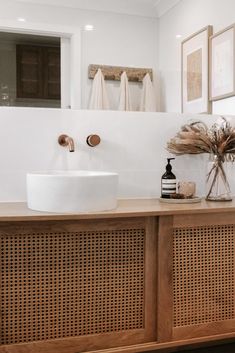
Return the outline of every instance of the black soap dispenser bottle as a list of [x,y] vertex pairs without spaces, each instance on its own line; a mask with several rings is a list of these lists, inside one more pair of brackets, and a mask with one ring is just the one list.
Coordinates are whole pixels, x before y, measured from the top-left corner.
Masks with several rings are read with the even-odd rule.
[[166,171],[163,175],[161,181],[161,197],[164,198],[171,198],[171,195],[176,193],[176,177],[172,172],[172,167],[170,163],[172,159],[173,160],[176,158],[169,158],[167,159],[168,163],[166,166]]

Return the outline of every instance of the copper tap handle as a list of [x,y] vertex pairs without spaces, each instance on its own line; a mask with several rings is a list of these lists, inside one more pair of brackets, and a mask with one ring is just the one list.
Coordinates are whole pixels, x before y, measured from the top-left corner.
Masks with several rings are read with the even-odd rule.
[[64,146],[62,147],[66,147],[68,145],[68,141],[67,140],[68,136],[64,134],[63,134],[58,137],[58,141],[59,145]]
[[68,146],[70,152],[74,152],[75,148],[74,147],[74,142],[72,138],[67,135],[63,134],[58,137],[58,142],[61,146],[66,147]]
[[101,140],[101,139],[98,135],[92,134],[93,135],[89,135],[86,140],[87,144],[91,147],[94,147],[100,144]]

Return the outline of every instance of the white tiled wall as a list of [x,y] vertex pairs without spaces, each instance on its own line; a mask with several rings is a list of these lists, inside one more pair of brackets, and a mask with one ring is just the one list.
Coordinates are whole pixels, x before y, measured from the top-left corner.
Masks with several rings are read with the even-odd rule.
[[[79,169],[116,171],[120,174],[119,198],[152,197],[158,197],[160,192],[160,179],[165,170],[166,158],[169,154],[165,149],[167,140],[174,135],[183,123],[192,117],[173,114],[102,111],[68,110],[51,109],[11,108],[1,107],[0,115],[0,201],[22,201],[26,199],[25,186],[25,177],[27,172],[34,171]],[[193,180],[197,182],[199,195],[204,192],[204,184],[206,172],[207,156],[182,156],[173,161],[173,170],[179,179]],[[72,153],[58,145],[57,139],[60,133],[69,134],[75,139],[76,151]],[[93,133],[99,134],[102,140],[99,146],[92,148],[86,145],[86,137]],[[211,116],[200,116],[200,119],[206,121],[210,124],[218,118]],[[235,181],[231,188],[235,191]]]
[[[162,95],[161,106],[162,111],[171,112],[181,112],[181,41],[208,25],[212,25],[214,29],[214,34],[233,24],[235,20],[234,12],[235,12],[235,0],[182,0],[168,12],[161,17],[159,21],[159,69],[161,73],[161,91]],[[235,107],[235,97],[231,97],[213,102],[213,114],[230,114],[234,115]]]

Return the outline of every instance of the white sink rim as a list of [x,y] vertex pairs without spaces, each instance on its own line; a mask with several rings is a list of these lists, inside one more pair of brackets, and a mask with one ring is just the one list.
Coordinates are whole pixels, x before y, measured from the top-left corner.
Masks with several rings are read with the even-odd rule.
[[91,171],[81,170],[67,171],[51,170],[53,171],[39,172],[29,172],[28,171],[27,176],[31,175],[43,177],[45,176],[46,177],[71,177],[101,177],[118,176],[118,173],[113,172],[99,171]]
[[71,170],[73,171],[61,170],[52,170],[48,171],[32,172],[27,173],[27,204],[30,209],[43,212],[68,213],[80,213],[99,212],[112,210],[117,207],[118,173],[103,171]]

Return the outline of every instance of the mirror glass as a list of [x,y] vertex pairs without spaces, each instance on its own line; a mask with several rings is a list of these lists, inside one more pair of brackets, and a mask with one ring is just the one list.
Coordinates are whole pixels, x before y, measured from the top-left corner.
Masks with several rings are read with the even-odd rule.
[[0,106],[6,106],[29,107],[41,107],[56,108],[60,107],[60,38],[54,37],[40,36],[16,33],[0,32]]
[[[33,31],[37,28],[42,29],[43,35],[51,32],[53,37],[58,32],[58,37],[62,36],[61,41],[61,66],[62,72],[61,77],[62,107],[67,107],[87,109],[89,105],[93,80],[88,78],[88,67],[92,64],[138,68],[149,68],[156,72],[157,58],[157,45],[156,41],[157,35],[157,19],[150,16],[152,7],[155,0],[119,0],[36,0],[9,0],[8,2],[0,0],[0,20],[4,19],[0,24],[3,29],[12,26],[14,31],[18,29],[19,33]],[[105,80],[111,109],[117,111],[120,93],[120,81]],[[133,110],[139,110],[142,83],[130,82],[130,91],[132,99]],[[71,77],[71,84],[66,83],[66,89],[63,84],[65,71],[67,71],[66,77]],[[70,102],[63,102],[64,92],[68,92],[72,98]],[[71,59],[67,60],[68,68],[63,67],[66,54],[71,52]],[[71,47],[66,51],[67,45],[63,43],[64,38],[70,40]],[[79,43],[75,51],[74,42]]]
[[[88,109],[94,80],[88,78],[88,68],[90,64],[153,69],[154,94],[157,111],[175,113],[181,113],[182,109],[182,62],[181,43],[188,38],[207,26],[212,25],[214,35],[234,23],[234,15],[235,5],[234,0],[106,0],[99,1],[89,0],[12,0],[8,2],[0,2],[0,12],[2,17],[11,21],[16,21],[19,16],[25,17],[25,23],[38,23],[50,26],[50,30],[55,32],[52,26],[59,26],[79,30],[81,34],[80,50],[71,51],[73,64],[79,68],[79,72],[72,74],[71,79],[79,83],[79,104],[81,109]],[[31,97],[25,98],[18,96],[17,83],[11,84],[15,80],[12,73],[17,70],[17,64],[11,71],[10,83],[6,83],[5,77],[7,72],[2,66],[2,62],[9,62],[0,47],[0,74],[1,104],[19,105],[30,104]],[[54,98],[43,96],[34,105],[41,105],[59,107],[61,102],[56,95],[59,85],[59,80],[54,73],[59,70],[57,63],[54,68],[50,67],[50,90]],[[211,102],[211,114],[234,114],[235,108],[235,96],[220,95],[220,99]],[[196,82],[205,82],[205,77],[200,79],[200,74],[197,70],[204,67],[205,59],[202,54],[202,62],[198,63],[201,54],[196,42],[194,47],[195,55],[190,55],[190,61],[189,65],[192,69],[188,76],[196,78]],[[120,82],[111,80],[105,81],[109,99],[109,107],[112,111],[118,109],[120,94]],[[139,111],[143,86],[142,82],[130,82],[129,86],[133,110]],[[190,97],[200,100],[199,94],[206,89],[197,86],[195,91],[190,81],[191,93]],[[44,46],[60,47],[60,33],[57,38],[47,38],[48,42]],[[33,43],[32,38],[23,38],[11,39],[26,45],[28,41]],[[0,35],[0,41],[6,43],[9,39]],[[226,78],[235,74],[226,72]],[[7,48],[10,52],[10,44],[4,44]],[[39,35],[37,45],[41,46]],[[235,62],[235,58],[230,58],[230,62]],[[70,94],[74,89],[74,84],[72,84]],[[63,82],[60,90],[63,92]],[[22,30],[25,24],[21,24]],[[15,60],[11,57],[11,63]],[[40,86],[46,86],[45,82]]]

